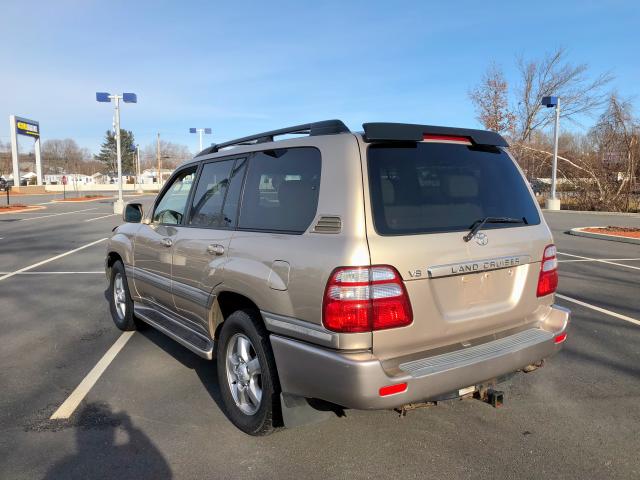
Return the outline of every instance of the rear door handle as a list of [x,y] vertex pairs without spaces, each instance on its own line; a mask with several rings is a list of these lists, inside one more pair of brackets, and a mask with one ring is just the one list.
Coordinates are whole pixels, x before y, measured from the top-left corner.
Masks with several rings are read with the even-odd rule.
[[207,247],[207,252],[212,255],[223,255],[225,251],[225,249],[222,245],[218,244],[212,244]]
[[163,238],[161,241],[162,245],[166,247],[171,247],[173,244],[173,242],[171,238]]

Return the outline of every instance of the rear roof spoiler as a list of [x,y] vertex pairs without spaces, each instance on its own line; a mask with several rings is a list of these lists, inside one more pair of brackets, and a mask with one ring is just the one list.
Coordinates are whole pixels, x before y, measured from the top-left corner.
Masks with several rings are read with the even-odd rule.
[[436,126],[414,124],[392,123],[363,123],[364,135],[364,140],[368,142],[383,141],[422,141],[425,134],[436,135],[457,136],[469,138],[474,144],[504,147],[508,147],[507,141],[499,134],[495,132],[483,130]]

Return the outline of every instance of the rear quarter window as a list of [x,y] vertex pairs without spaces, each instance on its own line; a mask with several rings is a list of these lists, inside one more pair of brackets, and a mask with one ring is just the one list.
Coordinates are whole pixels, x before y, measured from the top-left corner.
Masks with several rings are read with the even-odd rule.
[[240,211],[239,228],[260,231],[273,231],[287,233],[302,233],[307,229],[316,214],[321,174],[321,155],[318,149],[311,147],[299,147],[287,149],[278,149],[255,153],[250,159]]
[[[525,220],[524,225],[535,225],[540,223],[538,211],[522,177],[511,159],[503,149],[491,147],[481,147],[453,144],[420,142],[401,144],[373,144],[368,147],[368,167],[372,209],[375,228],[378,233],[384,235],[397,235],[460,231],[469,229],[474,222],[486,216],[511,217]],[[513,224],[491,224],[483,228],[514,228]]]

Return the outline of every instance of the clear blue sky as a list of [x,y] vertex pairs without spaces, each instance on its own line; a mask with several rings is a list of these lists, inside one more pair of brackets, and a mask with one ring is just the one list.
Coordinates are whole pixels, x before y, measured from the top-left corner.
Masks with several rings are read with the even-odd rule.
[[355,130],[365,121],[403,121],[459,126],[478,126],[467,93],[490,61],[496,61],[511,76],[515,56],[537,57],[559,46],[567,48],[572,62],[589,64],[594,74],[610,70],[617,77],[611,86],[627,97],[640,94],[640,1],[474,1],[464,2],[396,1],[188,2],[50,1],[14,2],[5,0],[0,10],[0,141],[8,141],[8,115],[12,113],[40,120],[43,139],[72,137],[82,146],[96,152],[105,132],[112,124],[112,107],[95,102],[95,91],[136,92],[140,103],[123,107],[121,127],[132,130],[141,146],[152,142],[158,130],[165,140],[186,144],[195,152],[198,139],[187,132],[189,127],[213,127],[214,134],[206,144],[273,128],[320,119],[341,118]]

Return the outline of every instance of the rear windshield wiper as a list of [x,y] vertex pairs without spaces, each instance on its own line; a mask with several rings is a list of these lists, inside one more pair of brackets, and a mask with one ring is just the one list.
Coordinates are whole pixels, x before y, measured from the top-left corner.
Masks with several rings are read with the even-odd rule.
[[521,219],[510,217],[484,217],[477,220],[471,225],[470,230],[463,238],[464,242],[469,242],[474,236],[485,224],[490,223],[521,223],[528,224],[528,223],[525,217],[519,218]]

